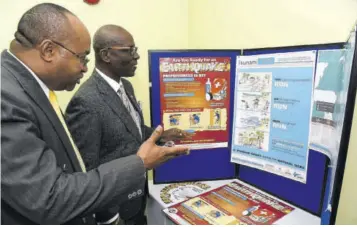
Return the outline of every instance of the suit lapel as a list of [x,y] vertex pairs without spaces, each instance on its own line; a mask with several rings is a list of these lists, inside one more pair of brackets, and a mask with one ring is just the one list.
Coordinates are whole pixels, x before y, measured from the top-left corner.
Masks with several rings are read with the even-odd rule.
[[113,111],[122,121],[125,125],[127,129],[134,137],[137,141],[141,143],[141,137],[138,129],[132,117],[120,98],[110,85],[95,71],[94,71],[92,76],[93,76],[97,84],[97,87],[100,94],[101,94],[104,101]]
[[11,71],[13,76],[17,79],[24,90],[45,114],[50,122],[57,133],[59,138],[66,149],[67,153],[69,156],[73,166],[76,171],[82,171],[79,164],[78,159],[66,133],[60,121],[49,100],[36,80],[26,68],[19,62],[15,59],[7,52],[3,52],[2,56],[4,63],[9,67]]

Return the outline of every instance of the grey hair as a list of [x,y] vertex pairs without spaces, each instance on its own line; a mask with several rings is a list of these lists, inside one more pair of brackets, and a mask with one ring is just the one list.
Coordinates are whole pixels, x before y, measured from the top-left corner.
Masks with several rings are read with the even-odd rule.
[[20,20],[18,24],[17,30],[15,33],[15,39],[23,45],[29,47],[40,44],[43,40],[47,39],[51,39],[61,41],[68,39],[69,34],[68,30],[69,22],[67,16],[68,14],[73,15],[73,13],[61,6],[55,4],[49,3],[43,3],[35,6],[30,9],[24,13]]

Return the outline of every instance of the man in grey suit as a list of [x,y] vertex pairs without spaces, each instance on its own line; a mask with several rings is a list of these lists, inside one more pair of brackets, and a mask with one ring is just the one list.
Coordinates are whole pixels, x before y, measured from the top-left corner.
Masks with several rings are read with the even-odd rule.
[[158,127],[147,141],[135,152],[127,157],[104,163],[87,172],[82,159],[73,141],[62,116],[54,91],[63,90],[72,90],[82,77],[83,73],[87,71],[87,58],[90,48],[90,37],[86,28],[78,18],[69,11],[62,7],[54,4],[46,3],[37,5],[27,11],[20,20],[15,35],[15,40],[11,42],[9,50],[4,50],[1,54],[1,205],[1,224],[94,224],[93,214],[108,207],[139,197],[144,183],[146,170],[154,167],[175,155],[186,153],[188,148],[172,148],[156,146],[155,143],[162,133],[162,128]]
[[[98,29],[93,38],[93,46],[95,53],[96,67],[91,77],[83,84],[72,98],[66,110],[66,118],[68,126],[81,153],[87,168],[90,169],[95,168],[102,163],[112,160],[116,158],[126,157],[133,154],[148,137],[152,133],[153,129],[145,125],[142,113],[135,96],[133,87],[129,81],[123,78],[135,76],[134,75],[139,57],[132,35],[122,27],[114,25],[105,25]],[[122,222],[126,224],[146,224],[146,218],[144,214],[146,202],[146,196],[134,200],[120,205],[109,210],[97,213],[97,217],[106,217],[100,219],[106,219],[117,214],[118,210]],[[160,142],[164,143],[172,140],[183,139],[191,135],[178,129],[171,129],[163,132]],[[146,191],[143,184],[142,191]]]

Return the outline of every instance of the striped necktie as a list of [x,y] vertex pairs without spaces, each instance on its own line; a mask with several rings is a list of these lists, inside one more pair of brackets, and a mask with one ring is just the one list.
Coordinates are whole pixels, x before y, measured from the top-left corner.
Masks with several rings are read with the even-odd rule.
[[66,132],[69,139],[74,150],[78,160],[81,168],[83,172],[86,172],[85,164],[84,163],[80,153],[79,152],[77,147],[74,142],[66,124],[66,123],[62,114],[62,112],[58,103],[56,95],[53,91],[50,91],[49,94],[49,99],[56,113]]
[[129,112],[137,127],[139,131],[141,138],[142,136],[140,121],[140,117],[139,114],[134,108],[132,105],[132,104],[127,96],[127,95],[122,84],[120,84],[120,86],[118,90],[118,93],[121,98],[124,105]]

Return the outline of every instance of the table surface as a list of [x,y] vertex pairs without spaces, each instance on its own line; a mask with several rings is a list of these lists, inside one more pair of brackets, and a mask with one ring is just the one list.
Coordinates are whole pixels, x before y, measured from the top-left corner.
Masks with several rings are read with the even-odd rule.
[[[235,181],[247,186],[255,190],[271,197],[277,200],[287,204],[295,208],[290,214],[288,214],[275,222],[274,224],[281,225],[292,225],[296,224],[301,225],[320,225],[320,217],[314,215],[301,209],[294,206],[280,199],[254,187],[250,185],[236,179],[231,179],[227,180],[205,181],[200,182],[208,185],[212,187],[206,190],[201,193],[201,194],[209,190],[217,188],[230,182]],[[149,194],[152,199],[160,205],[162,209],[178,203],[182,201],[177,201],[169,204],[165,204],[160,197],[160,192],[162,189],[171,184],[153,184],[153,180],[149,180],[148,184],[149,188]]]

